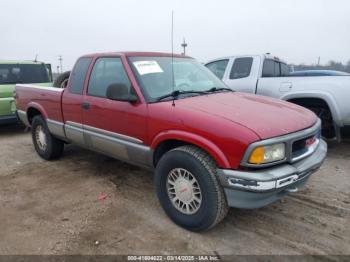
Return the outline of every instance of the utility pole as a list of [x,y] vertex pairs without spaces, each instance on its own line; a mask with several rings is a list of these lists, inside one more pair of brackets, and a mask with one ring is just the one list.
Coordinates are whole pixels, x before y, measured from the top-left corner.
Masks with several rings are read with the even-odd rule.
[[60,70],[60,66],[58,65],[57,65],[57,73],[58,75],[60,73],[59,68]]
[[186,48],[188,45],[185,40],[185,39],[184,37],[183,42],[181,45],[183,49],[183,55],[186,55]]
[[319,67],[320,63],[320,56],[318,58],[318,62],[317,64]]
[[62,62],[63,60],[62,55],[59,55],[58,59],[60,64],[60,73],[64,72],[63,71]]

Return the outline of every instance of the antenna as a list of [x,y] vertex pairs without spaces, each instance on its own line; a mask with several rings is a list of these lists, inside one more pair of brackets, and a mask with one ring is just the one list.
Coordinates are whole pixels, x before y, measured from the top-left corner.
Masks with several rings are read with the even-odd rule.
[[61,74],[63,70],[62,65],[62,59],[63,61],[62,55],[59,55],[58,58],[60,65],[60,72]]
[[[173,50],[174,45],[173,41],[174,29],[174,12],[172,9],[171,18],[171,51],[171,61],[172,79],[172,92],[174,93],[175,86],[174,73],[174,67],[173,63],[174,59],[174,48]],[[172,106],[175,106],[175,97],[173,94],[173,97]]]

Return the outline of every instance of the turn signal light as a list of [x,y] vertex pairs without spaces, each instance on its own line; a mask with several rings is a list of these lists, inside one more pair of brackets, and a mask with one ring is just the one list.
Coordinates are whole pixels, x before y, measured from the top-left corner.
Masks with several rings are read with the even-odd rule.
[[251,154],[249,159],[249,163],[254,164],[260,164],[264,162],[264,156],[265,152],[264,147],[259,147],[255,148],[253,152]]

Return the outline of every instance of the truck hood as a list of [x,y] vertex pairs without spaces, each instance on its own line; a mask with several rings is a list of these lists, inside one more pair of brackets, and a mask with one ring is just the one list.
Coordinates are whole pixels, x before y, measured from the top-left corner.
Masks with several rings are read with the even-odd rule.
[[[15,89],[15,84],[0,84],[0,98],[4,98],[13,97]],[[53,84],[51,83],[39,83],[34,85],[45,86],[50,86]]]
[[185,99],[176,100],[176,106],[184,107],[193,110],[201,111],[214,116],[228,120],[246,127],[256,133],[261,139],[265,139],[283,135],[305,129],[315,124],[317,120],[316,115],[309,110],[294,104],[276,99],[260,96],[237,92],[231,93],[220,93],[203,96],[198,96]]

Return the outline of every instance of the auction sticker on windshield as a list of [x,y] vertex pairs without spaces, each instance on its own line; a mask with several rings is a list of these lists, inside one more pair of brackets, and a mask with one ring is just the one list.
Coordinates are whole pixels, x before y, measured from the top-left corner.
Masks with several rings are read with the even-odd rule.
[[142,75],[154,73],[162,73],[163,71],[162,69],[157,62],[158,61],[135,61],[137,62],[133,62],[139,74]]

